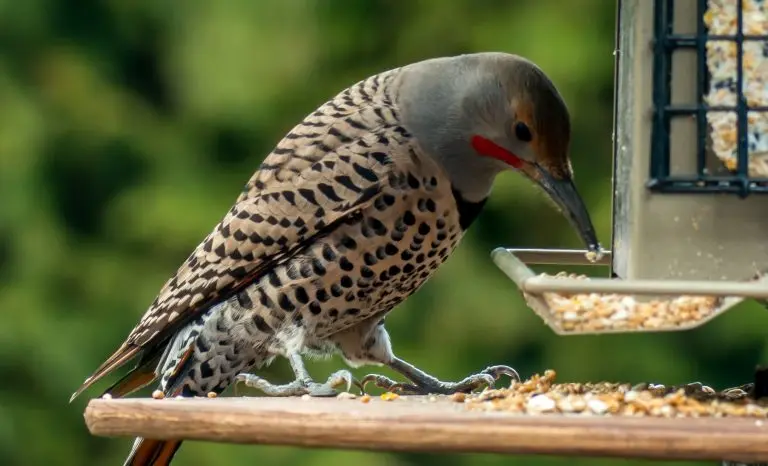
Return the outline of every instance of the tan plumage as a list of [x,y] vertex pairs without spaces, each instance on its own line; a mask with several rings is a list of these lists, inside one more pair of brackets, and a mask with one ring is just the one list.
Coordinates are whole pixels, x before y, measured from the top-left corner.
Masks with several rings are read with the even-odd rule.
[[168,441],[149,439],[138,439],[128,458],[123,466],[141,466],[145,465],[162,466],[168,466],[171,462],[176,452],[180,447],[182,442],[177,440],[168,440]]
[[[344,92],[309,116],[288,134],[265,159],[260,168],[249,181],[233,207],[165,284],[150,307],[119,349],[102,364],[73,395],[73,399],[105,375],[118,368],[136,356],[141,349],[167,337],[170,332],[190,319],[217,298],[233,294],[270,266],[278,263],[311,238],[370,203],[379,191],[381,181],[362,178],[355,168],[382,170],[381,160],[366,155],[377,151],[384,154],[390,149],[378,141],[378,129],[397,123],[393,112],[379,107],[367,107],[365,103],[380,102],[386,104],[390,101],[382,86],[391,80],[391,71],[362,82]],[[340,176],[354,177],[360,193],[339,186],[335,188],[342,197],[337,200],[316,194],[320,185],[338,185],[333,178]],[[317,205],[307,201],[310,194],[326,212],[321,218],[317,216]],[[354,162],[346,163],[354,156]],[[254,217],[264,219],[257,222]]]
[[[107,391],[114,396],[124,396],[160,378],[160,386],[167,396],[220,393],[236,378],[273,396],[333,394],[334,385],[352,380],[346,370],[332,375],[324,385],[314,382],[302,364],[301,354],[340,354],[351,365],[384,363],[413,382],[399,386],[412,391],[450,393],[492,384],[502,374],[518,376],[512,368],[497,365],[456,383],[441,382],[395,356],[382,322],[390,310],[420,287],[449,256],[487,199],[495,175],[512,168],[536,181],[568,212],[590,248],[598,247],[589,217],[573,187],[567,151],[570,128],[564,103],[541,71],[528,61],[505,54],[477,54],[427,61],[377,74],[346,89],[307,117],[280,141],[249,181],[231,209],[165,285],[125,342],[87,379],[73,397],[133,358],[140,357],[137,367]],[[125,465],[168,464],[181,443],[138,438]],[[289,359],[297,379],[280,387],[243,371],[269,364],[277,354]],[[377,384],[392,388],[394,382],[380,376],[371,376]]]

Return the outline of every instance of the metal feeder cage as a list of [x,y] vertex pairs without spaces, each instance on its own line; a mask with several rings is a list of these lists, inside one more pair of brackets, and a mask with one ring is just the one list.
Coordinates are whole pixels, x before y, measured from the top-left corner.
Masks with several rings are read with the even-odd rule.
[[[685,330],[702,325],[747,298],[768,299],[768,199],[761,195],[768,192],[768,0],[619,0],[616,27],[613,161],[613,227],[610,252],[590,263],[583,250],[519,249],[498,248],[491,254],[495,263],[522,291],[528,304],[558,334],[572,334]],[[610,266],[610,278],[581,279],[536,275],[526,264],[593,264]]]

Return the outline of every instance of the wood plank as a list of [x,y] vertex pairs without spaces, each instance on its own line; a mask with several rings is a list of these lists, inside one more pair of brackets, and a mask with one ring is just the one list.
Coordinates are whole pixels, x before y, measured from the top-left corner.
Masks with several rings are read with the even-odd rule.
[[523,415],[510,413],[467,410],[463,405],[444,398],[432,403],[421,397],[411,396],[388,402],[374,397],[367,405],[359,400],[244,397],[229,397],[213,399],[93,399],[85,410],[86,423],[91,433],[99,436],[138,436],[161,439],[183,439],[245,444],[261,444],[399,451],[570,455],[579,456],[687,460],[713,460],[768,461],[768,421],[744,418],[647,418],[547,415]]

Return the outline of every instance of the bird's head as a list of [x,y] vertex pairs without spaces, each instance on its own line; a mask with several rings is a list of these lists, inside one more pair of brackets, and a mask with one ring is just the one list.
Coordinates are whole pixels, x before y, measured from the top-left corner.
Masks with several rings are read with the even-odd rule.
[[574,183],[569,151],[571,133],[569,112],[557,89],[541,69],[531,62],[518,56],[502,53],[480,53],[424,61],[405,67],[399,81],[398,105],[401,109],[403,121],[425,151],[444,167],[454,186],[466,200],[479,201],[489,196],[494,177],[502,171],[513,171],[523,175],[541,187],[570,220],[590,251],[598,251],[600,247],[589,213]]

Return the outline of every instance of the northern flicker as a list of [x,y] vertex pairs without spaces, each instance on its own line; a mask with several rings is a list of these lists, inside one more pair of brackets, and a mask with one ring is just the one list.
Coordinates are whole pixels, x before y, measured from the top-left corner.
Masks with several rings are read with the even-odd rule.
[[[362,380],[419,393],[451,393],[493,384],[502,374],[518,376],[510,366],[494,366],[456,383],[440,381],[394,355],[383,319],[392,309],[419,288],[450,255],[487,200],[496,174],[506,171],[518,172],[539,185],[567,215],[590,251],[600,250],[591,219],[575,187],[569,157],[570,121],[566,105],[552,83],[537,65],[521,57],[503,53],[480,53],[427,60],[374,75],[341,92],[292,129],[266,158],[222,220],[198,246],[163,288],[125,342],[84,382],[73,398],[99,379],[136,357],[138,366],[105,392],[114,397],[124,396],[156,380],[166,396],[203,396],[210,392],[220,393],[236,379],[271,396],[335,395],[334,387],[353,382],[349,371],[336,372],[324,383],[315,382],[303,366],[302,354],[339,354],[352,367],[369,364],[388,366],[408,379],[403,385],[376,374]],[[137,439],[125,465],[168,465],[181,442]],[[245,372],[268,365],[277,355],[288,359],[297,379],[280,386]]]

